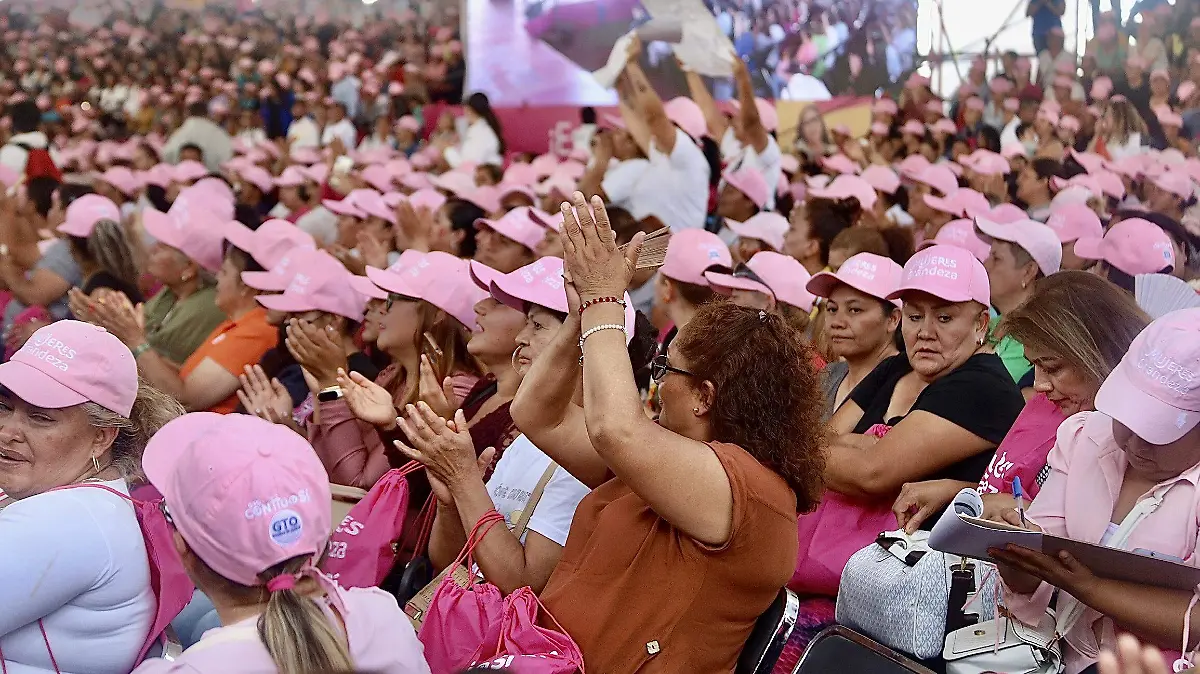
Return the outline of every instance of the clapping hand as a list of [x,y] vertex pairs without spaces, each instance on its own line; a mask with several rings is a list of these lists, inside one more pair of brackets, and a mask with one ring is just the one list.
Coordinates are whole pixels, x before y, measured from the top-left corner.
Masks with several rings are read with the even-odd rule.
[[432,364],[428,356],[423,354],[420,359],[418,396],[420,400],[425,402],[432,411],[443,419],[450,419],[457,408],[457,401],[453,389],[452,379],[447,377],[439,384]]
[[465,417],[461,410],[456,411],[453,422],[439,417],[425,402],[406,406],[405,415],[396,419],[412,446],[397,440],[393,443],[404,455],[425,465],[432,484],[436,480],[446,492],[437,496],[444,503],[452,502],[451,493],[457,485],[469,480],[481,480],[494,454],[494,448],[488,448],[477,458]]
[[292,318],[289,322],[286,331],[287,336],[285,344],[288,350],[305,371],[315,379],[318,390],[330,387],[336,383],[338,372],[347,368],[347,359],[343,345],[338,342],[331,326],[322,329],[310,322]]
[[1151,645],[1141,645],[1135,636],[1124,634],[1118,637],[1116,653],[1106,649],[1100,653],[1098,663],[1100,674],[1167,674],[1170,670],[1160,650]]
[[346,373],[343,368],[337,371],[337,384],[343,391],[344,400],[356,418],[386,430],[393,430],[396,425],[396,411],[391,394],[385,389],[357,372]]
[[131,350],[146,342],[144,307],[141,303],[136,306],[121,292],[100,293],[94,298],[90,298],[73,288],[69,299],[84,310],[89,317],[88,321],[105,328],[109,332],[120,339]]
[[423,208],[419,213],[408,200],[403,200],[396,206],[397,224],[397,243],[399,248],[416,250],[425,253],[431,249],[431,244],[433,225],[433,219]]
[[385,270],[388,266],[388,250],[382,242],[370,233],[366,231],[360,231],[357,235],[357,247],[360,252],[364,264]]
[[602,200],[593,196],[590,206],[581,192],[574,192],[573,205],[563,202],[561,209],[564,217],[563,236],[565,267],[570,278],[583,301],[605,296],[622,297],[636,271],[636,263],[646,233],[638,232],[624,252],[619,249]]
[[237,391],[238,398],[246,412],[272,423],[287,423],[292,417],[292,399],[286,388],[276,379],[267,377],[260,365],[251,366],[245,366],[243,374],[239,375],[241,389]]

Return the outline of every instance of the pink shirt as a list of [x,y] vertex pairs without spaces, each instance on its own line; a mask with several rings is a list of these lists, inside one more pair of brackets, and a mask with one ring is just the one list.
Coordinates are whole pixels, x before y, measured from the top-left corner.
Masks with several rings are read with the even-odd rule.
[[[1070,417],[1059,426],[1057,441],[1047,458],[1051,471],[1038,496],[1027,511],[1027,517],[1048,533],[1099,545],[1110,523],[1127,465],[1125,456],[1112,437],[1112,419],[1098,412],[1084,412]],[[1134,529],[1124,547],[1128,550],[1146,549],[1181,559],[1194,567],[1197,563],[1197,542],[1200,531],[1200,464],[1155,487],[1170,486],[1161,505]],[[1096,661],[1101,648],[1116,649],[1114,621],[1088,608],[1066,635],[1065,661],[1067,674],[1076,674]],[[1033,595],[1015,594],[1005,587],[1005,603],[1017,619],[1028,624],[1035,624],[1049,604],[1054,588],[1043,582]],[[1168,663],[1178,657],[1178,652],[1166,654]]]
[[[376,588],[339,590],[348,614],[344,618],[351,655],[356,670],[376,672],[383,674],[429,674],[430,670],[411,624],[392,596]],[[196,674],[210,672],[214,674],[269,674],[277,671],[257,631],[257,617],[241,622],[207,631],[199,641],[185,651],[173,662],[157,658],[146,661],[133,671],[137,674]],[[337,619],[326,609],[331,620]]]
[[1049,472],[1047,468],[1047,457],[1056,440],[1057,430],[1066,417],[1044,394],[1038,394],[1028,402],[998,447],[978,487],[980,493],[1012,493],[1013,477],[1019,477],[1027,498],[1036,498]]

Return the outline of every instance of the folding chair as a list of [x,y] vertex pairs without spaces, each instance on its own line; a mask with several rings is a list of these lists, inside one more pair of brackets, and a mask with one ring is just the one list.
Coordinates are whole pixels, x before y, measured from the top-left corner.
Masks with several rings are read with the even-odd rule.
[[740,656],[734,674],[769,674],[779,658],[796,624],[799,610],[799,600],[790,590],[783,588],[766,612],[757,620]]
[[353,506],[366,496],[367,491],[362,489],[343,485],[331,484],[332,500],[331,504],[332,512],[332,525],[335,530],[346,517]]
[[830,674],[848,672],[859,674],[934,674],[931,670],[887,647],[840,625],[834,625],[822,631],[810,642],[791,674]]

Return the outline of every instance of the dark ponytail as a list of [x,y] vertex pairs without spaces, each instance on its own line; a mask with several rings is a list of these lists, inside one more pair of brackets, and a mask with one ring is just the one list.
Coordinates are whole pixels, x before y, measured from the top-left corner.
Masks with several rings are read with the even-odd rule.
[[476,92],[469,97],[466,102],[466,106],[482,118],[489,126],[498,138],[500,153],[502,155],[506,154],[507,150],[506,144],[500,123],[494,112],[486,95],[480,92]]

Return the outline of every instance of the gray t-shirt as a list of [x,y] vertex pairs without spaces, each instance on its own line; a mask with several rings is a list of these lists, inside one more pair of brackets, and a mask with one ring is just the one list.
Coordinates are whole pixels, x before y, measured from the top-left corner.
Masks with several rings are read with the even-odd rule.
[[[60,239],[49,246],[39,261],[35,265],[33,270],[46,269],[61,277],[72,287],[80,287],[83,282],[82,274],[75,260],[70,252],[69,243],[65,240]],[[28,307],[14,298],[6,307],[4,318],[4,331],[10,329],[16,316]],[[66,318],[69,312],[65,294],[47,307],[52,317],[57,321]]]
[[838,390],[842,383],[848,375],[848,364],[844,361],[836,361],[828,364],[821,372],[822,378],[821,387],[826,403],[823,418],[826,421],[831,418],[836,409],[834,409]]

